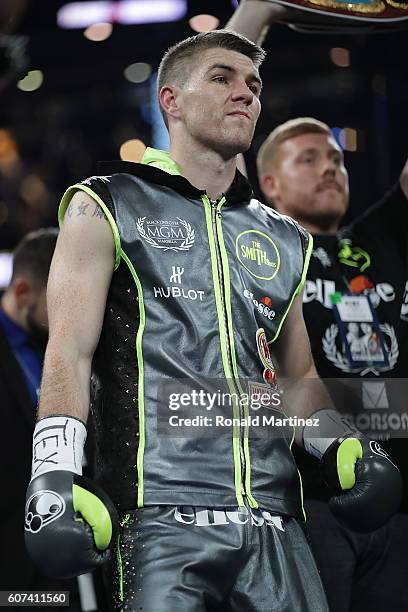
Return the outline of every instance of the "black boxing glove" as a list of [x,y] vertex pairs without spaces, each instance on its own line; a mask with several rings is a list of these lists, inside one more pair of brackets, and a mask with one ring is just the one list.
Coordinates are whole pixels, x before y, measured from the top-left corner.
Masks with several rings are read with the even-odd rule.
[[361,532],[369,532],[381,528],[398,510],[401,502],[402,492],[402,479],[398,469],[389,456],[377,441],[371,441],[362,436],[335,440],[322,457],[322,467],[324,477],[333,494],[328,505],[339,522],[351,529]]
[[[330,508],[338,521],[349,529],[360,532],[369,532],[380,528],[399,510],[402,494],[402,479],[398,469],[390,457],[378,442],[369,440],[343,420],[340,414],[333,410],[321,410],[313,415],[319,419],[324,437],[310,438],[310,428],[303,432],[304,448],[320,459],[324,478],[333,494],[329,503]],[[327,437],[334,432],[340,435],[336,438]]]
[[27,491],[25,513],[25,538],[27,550],[35,564],[48,576],[58,578],[68,578],[92,571],[109,559],[112,544],[116,538],[118,519],[116,510],[109,498],[96,483],[81,475],[83,447],[86,436],[86,428],[82,422],[69,416],[50,416],[39,421],[35,428],[33,442],[33,460],[32,477]]

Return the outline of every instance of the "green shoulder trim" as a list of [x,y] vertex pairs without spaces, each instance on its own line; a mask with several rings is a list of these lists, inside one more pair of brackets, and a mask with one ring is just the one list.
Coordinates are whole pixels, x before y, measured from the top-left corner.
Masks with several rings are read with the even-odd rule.
[[337,471],[339,480],[342,490],[347,490],[353,488],[355,484],[355,465],[357,460],[362,458],[363,454],[362,443],[356,438],[348,438],[342,442],[338,448],[337,453]]
[[105,203],[102,200],[92,189],[82,184],[75,184],[66,190],[61,200],[58,212],[58,221],[60,226],[61,226],[66,210],[71,199],[75,192],[80,190],[85,192],[97,202],[106,216],[112,230],[115,246],[115,271],[118,267],[120,262],[121,247],[119,230],[113,217]]
[[172,175],[181,175],[181,171],[179,167],[175,161],[170,158],[169,152],[148,147],[147,147],[140,163],[155,167],[168,173]]
[[72,492],[73,496],[73,505],[75,512],[80,513],[83,518],[92,530],[96,547],[100,550],[106,550],[111,543],[112,533],[112,524],[109,512],[104,504],[96,495],[89,491],[78,485],[74,484]]
[[295,298],[302,290],[305,283],[307,273],[309,265],[311,255],[313,247],[313,238],[309,233],[309,240],[307,250],[305,256],[303,268],[301,277],[300,281],[293,294],[291,298],[287,308],[282,318],[278,328],[274,336],[267,344],[272,344],[278,337],[284,322],[288,314],[293,302]]

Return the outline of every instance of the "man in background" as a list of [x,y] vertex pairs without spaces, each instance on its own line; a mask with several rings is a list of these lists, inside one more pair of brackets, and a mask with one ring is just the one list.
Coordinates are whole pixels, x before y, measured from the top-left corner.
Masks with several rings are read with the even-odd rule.
[[[385,399],[395,394],[395,378],[406,378],[408,368],[406,351],[407,325],[404,319],[404,290],[407,277],[408,163],[404,168],[399,181],[382,200],[350,225],[339,230],[339,226],[348,206],[348,178],[341,151],[327,125],[310,118],[298,118],[277,127],[263,144],[258,154],[258,168],[260,184],[267,200],[280,212],[294,217],[313,234],[314,246],[304,291],[304,316],[317,369],[321,378],[334,379],[358,379],[362,382],[351,387],[362,389],[356,395],[342,391],[336,404],[339,411],[361,413],[374,406],[367,403],[367,398],[380,393],[379,384]],[[309,531],[312,547],[326,589],[331,610],[342,612],[348,610],[363,611],[372,609],[402,611],[408,607],[408,591],[404,586],[403,575],[408,569],[402,547],[408,524],[408,516],[405,512],[398,515],[384,528],[367,535],[357,534],[340,526],[329,511],[328,499],[315,467],[302,452],[298,457],[304,485]],[[372,318],[368,322],[348,321],[353,313],[345,312],[343,321],[336,300],[346,304],[349,295],[357,296],[361,307],[366,307]],[[394,439],[388,445],[407,479],[406,439]],[[356,341],[363,347],[368,327],[371,340],[366,351],[356,350]],[[362,335],[350,341],[349,327],[352,323]],[[387,403],[381,407],[395,410],[395,406]]]

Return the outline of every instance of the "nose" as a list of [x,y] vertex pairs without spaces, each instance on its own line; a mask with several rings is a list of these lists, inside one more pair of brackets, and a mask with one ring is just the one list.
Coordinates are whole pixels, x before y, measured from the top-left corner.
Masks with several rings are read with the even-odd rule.
[[239,83],[234,89],[232,96],[232,100],[235,102],[243,102],[247,106],[251,105],[255,97],[253,92],[251,91],[246,83]]
[[323,176],[335,177],[338,166],[333,158],[325,158],[323,162],[323,173],[322,171]]

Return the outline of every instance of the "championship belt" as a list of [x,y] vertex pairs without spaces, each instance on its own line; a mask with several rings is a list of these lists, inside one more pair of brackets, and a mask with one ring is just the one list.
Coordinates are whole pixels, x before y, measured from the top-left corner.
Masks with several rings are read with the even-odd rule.
[[395,30],[408,29],[408,0],[277,0],[267,0],[294,10],[285,19],[285,23],[294,29],[308,33],[355,33],[360,31],[369,32],[382,32]]

